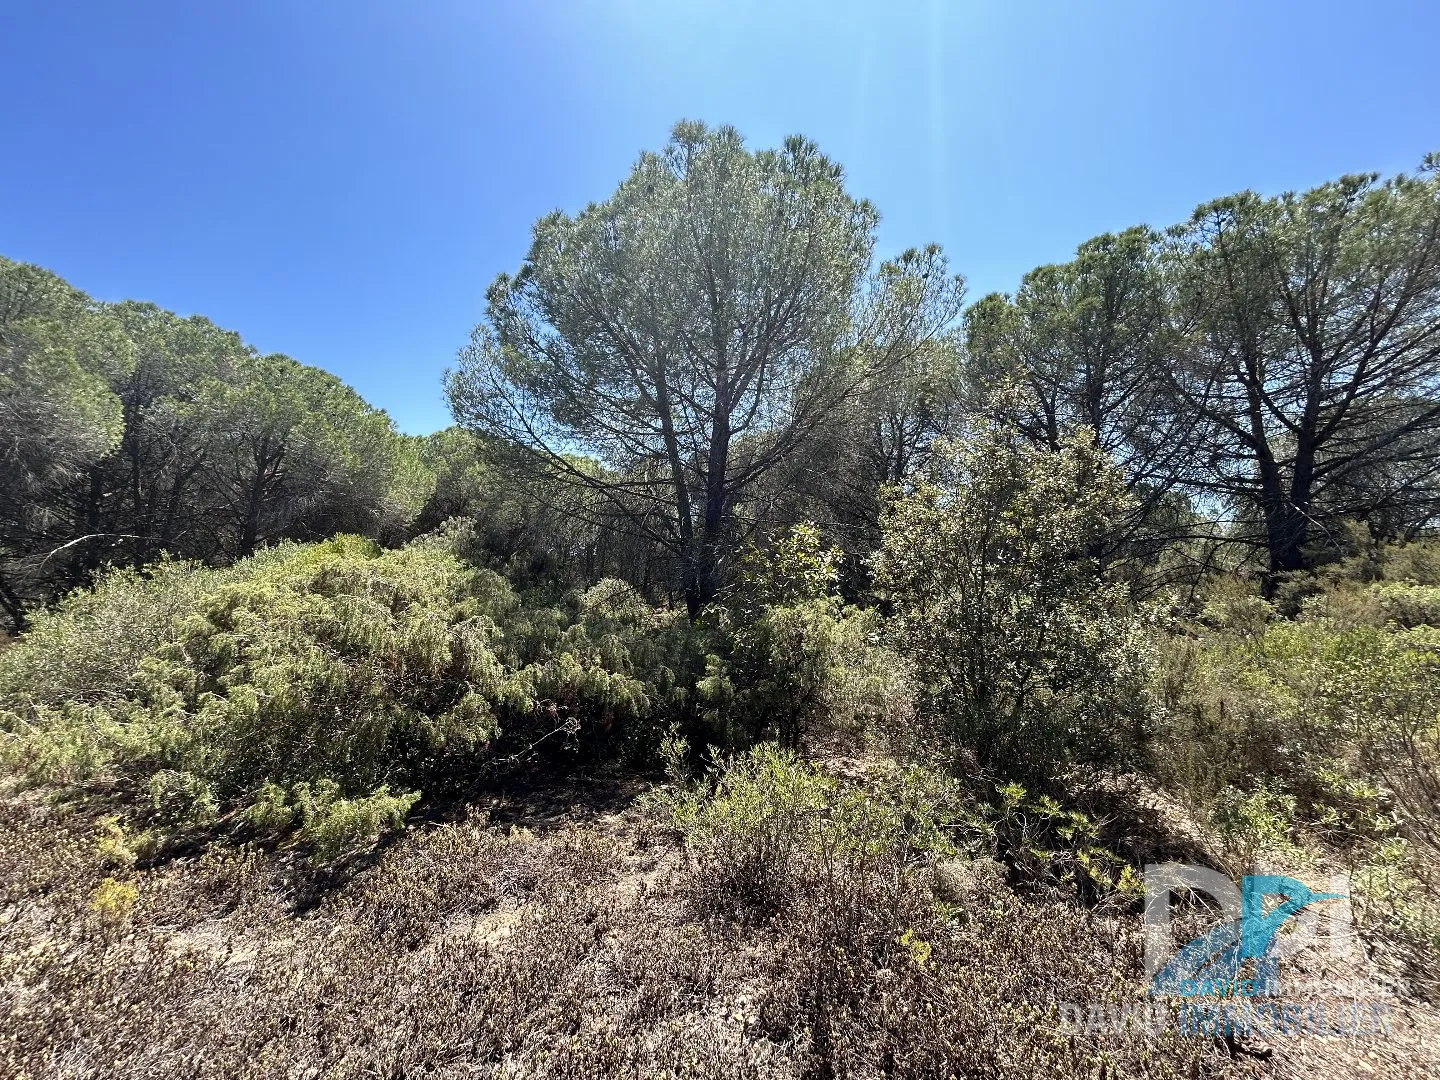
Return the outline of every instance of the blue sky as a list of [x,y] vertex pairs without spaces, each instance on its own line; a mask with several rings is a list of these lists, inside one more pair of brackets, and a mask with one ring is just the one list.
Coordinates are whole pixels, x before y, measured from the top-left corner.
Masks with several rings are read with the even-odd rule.
[[1137,223],[1172,224],[1199,202],[1246,186],[1268,192],[1312,185],[1344,172],[1411,168],[1440,142],[1440,2],[1068,2],[645,0],[495,4],[448,2],[97,3],[7,0],[0,12],[0,64],[7,102],[0,112],[0,254],[45,265],[101,299],[141,298],[236,329],[262,351],[281,351],[336,372],[413,433],[447,424],[438,378],[483,312],[483,290],[496,273],[519,267],[535,217],[607,196],[641,149],[659,147],[679,117],[734,124],[758,147],[800,131],[846,165],[852,190],[881,208],[881,255],[937,240],[971,281],[971,296],[1012,287],[1029,267],[1061,259],[1086,237]]

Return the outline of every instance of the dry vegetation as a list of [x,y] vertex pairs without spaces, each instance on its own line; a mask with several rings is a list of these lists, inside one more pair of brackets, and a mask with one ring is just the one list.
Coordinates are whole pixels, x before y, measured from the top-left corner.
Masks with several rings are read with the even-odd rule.
[[712,887],[716,865],[687,858],[673,835],[633,808],[538,819],[521,806],[488,822],[485,813],[416,830],[313,900],[292,862],[274,853],[226,851],[119,874],[134,891],[104,888],[118,873],[102,856],[93,818],[12,797],[3,823],[5,1070],[10,1075],[129,1076],[526,1076],[1086,1075],[1103,1068],[1153,1075],[1216,1075],[1241,1068],[1215,1046],[1085,1042],[1059,1033],[1052,999],[1076,986],[1121,1000],[1138,988],[1133,919],[1096,919],[1071,905],[1039,903],[1002,890],[944,916],[935,903],[933,876],[881,854],[867,871],[822,881],[798,864],[784,872],[785,904],[720,904]]
[[[0,1055],[5,1075],[86,1077],[455,1076],[1147,1076],[1344,1075],[1376,1050],[1420,1075],[1437,1048],[1423,1042],[1433,1018],[1398,1015],[1393,1040],[1336,1048],[1137,1033],[1126,1038],[1073,1036],[1059,1024],[1058,1001],[1134,1002],[1142,990],[1139,918],[1123,903],[1084,906],[1062,890],[1008,885],[1004,866],[986,857],[928,857],[875,813],[836,830],[803,812],[770,837],[795,841],[783,850],[737,825],[744,813],[687,834],[676,800],[726,808],[725,796],[637,795],[634,782],[527,786],[455,812],[458,820],[416,826],[379,852],[319,875],[289,851],[224,849],[129,868],[116,859],[107,819],[25,795],[8,796],[0,832],[0,978],[6,1022]],[[849,779],[838,783],[858,799],[875,790]],[[810,822],[822,844],[794,839]],[[1316,1053],[1342,1057],[1316,1073]]]

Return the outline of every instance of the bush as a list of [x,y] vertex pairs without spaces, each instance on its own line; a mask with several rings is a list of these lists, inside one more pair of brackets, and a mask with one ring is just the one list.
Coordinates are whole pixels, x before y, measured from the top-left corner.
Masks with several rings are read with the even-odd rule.
[[96,888],[90,897],[89,908],[104,920],[111,922],[121,922],[128,918],[138,897],[138,889],[133,883],[117,881],[114,877],[107,877]]
[[295,787],[294,798],[302,824],[300,838],[313,846],[317,861],[324,863],[332,862],[359,845],[369,843],[382,828],[398,829],[420,795],[416,791],[392,796],[385,785],[365,797],[348,799],[341,796],[339,784],[323,778],[312,786],[301,783]]
[[243,581],[267,562],[285,558],[298,550],[294,545],[281,545],[232,568],[214,569],[167,557],[143,571],[112,568],[101,575],[94,588],[73,591],[54,609],[31,612],[29,630],[10,647],[0,650],[0,697],[24,697],[39,706],[92,705],[114,701],[130,692],[142,659],[177,639],[182,621],[194,613],[203,599],[228,582]]
[[842,890],[830,898],[836,902],[861,902],[844,890],[880,888],[876,903],[911,869],[956,861],[1000,859],[1009,869],[1012,882],[1034,890],[1061,889],[1093,898],[1117,892],[1129,898],[1140,889],[1135,871],[1101,844],[1098,821],[1012,782],[995,791],[969,790],[946,774],[918,767],[882,766],[857,781],[832,778],[775,744],[763,744],[720,762],[707,782],[660,798],[670,821],[682,834],[707,893],[725,910],[777,910],[803,892]]
[[934,706],[983,763],[1016,772],[1050,774],[1069,761],[1117,763],[1132,759],[1143,744],[1147,714],[1144,687],[1150,651],[1145,621],[1128,606],[1124,587],[1105,582],[1096,559],[1127,504],[1122,478],[1090,438],[1075,439],[1058,452],[1036,449],[1002,426],[979,426],[968,439],[937,448],[928,476],[907,490],[893,491],[883,521],[882,546],[872,559],[876,583],[893,608],[897,648],[912,660]]
[[1343,628],[1393,626],[1406,629],[1422,626],[1440,626],[1440,588],[1404,582],[1387,581],[1365,584],[1343,581],[1325,587],[1299,601],[1299,616],[1307,621],[1324,620]]
[[746,954],[762,990],[756,1002],[759,1024],[779,1042],[803,1031],[803,1075],[865,1076],[1038,1075],[1053,1068],[1063,1075],[1181,1075],[1191,1052],[1170,1034],[1125,1032],[1098,1048],[1062,1029],[1055,1000],[1058,987],[1115,1002],[1132,1001],[1138,989],[1138,944],[1133,936],[1101,932],[1105,924],[1065,904],[1023,902],[997,878],[981,884],[963,907],[942,902],[951,898],[937,871],[992,844],[1000,827],[1017,842],[1038,840],[1042,831],[1021,826],[1028,816],[1057,838],[1068,830],[1078,845],[1091,825],[1079,816],[1010,788],[987,820],[955,781],[932,771],[891,769],[858,784],[832,779],[771,744],[722,762],[710,784],[671,797],[669,808],[692,856],[686,886],[707,915],[723,914],[773,936],[773,945]]
[[[13,752],[38,780],[106,779],[145,786],[159,815],[173,819],[212,818],[222,808],[247,803],[265,781],[296,783],[328,774],[351,791],[371,789],[396,776],[421,776],[444,755],[478,750],[497,735],[495,708],[515,698],[490,644],[498,630],[494,615],[510,598],[500,579],[468,571],[453,559],[420,550],[384,552],[367,540],[339,538],[307,548],[289,548],[223,579],[189,604],[122,679],[118,664],[110,674],[112,697],[88,708],[69,701],[57,705],[54,686],[2,685],[5,727],[20,735]],[[12,652],[37,654],[62,670],[69,658],[64,642],[73,638],[82,657],[92,650],[88,617],[72,634],[25,638]],[[108,601],[130,582],[113,578],[83,604],[83,614],[108,611]],[[62,747],[67,768],[55,775],[55,746]]]
[[325,857],[409,807],[415,797],[388,794],[458,777],[498,738],[502,724],[524,740],[540,728],[613,739],[617,727],[653,752],[661,732],[626,730],[672,703],[677,691],[667,663],[667,627],[621,582],[604,582],[553,607],[525,607],[499,575],[466,566],[440,544],[384,552],[369,541],[342,537],[311,546],[286,545],[220,572],[168,561],[146,576],[127,571],[108,574],[94,591],[74,595],[4,653],[0,668],[0,723],[7,761],[35,782],[115,786],[142,794],[136,811],[161,823],[206,827],[247,806],[250,825],[276,830],[297,826]]
[[720,763],[712,785],[680,795],[670,806],[672,823],[684,834],[689,852],[701,868],[708,893],[722,907],[758,907],[772,909],[785,899],[798,876],[804,873],[803,863],[814,855],[822,818],[834,800],[837,785],[806,766],[789,752],[767,743]]
[[[1186,796],[1197,816],[1215,826],[1221,857],[1239,874],[1263,851],[1302,859],[1305,838],[1322,840],[1352,867],[1356,901],[1370,930],[1387,938],[1395,952],[1423,957],[1408,963],[1434,964],[1440,920],[1440,878],[1433,870],[1440,858],[1440,631],[1425,625],[1406,630],[1397,623],[1316,615],[1314,603],[1301,622],[1274,621],[1258,634],[1207,633],[1170,643],[1156,683],[1165,735],[1156,741],[1154,763],[1162,780]],[[1332,585],[1318,595],[1327,601],[1348,594]]]
[[1425,994],[1433,999],[1440,986],[1440,895],[1435,888],[1433,859],[1402,838],[1394,837],[1364,846],[1352,864],[1351,881],[1355,898],[1354,908],[1360,927],[1373,936],[1382,937],[1390,947],[1392,966],[1416,980]]
[[772,735],[788,748],[797,749],[806,735],[822,727],[857,734],[888,721],[904,721],[913,709],[908,664],[882,644],[879,612],[844,605],[836,593],[841,552],[822,547],[818,530],[809,524],[794,527],[771,552],[749,551],[743,561],[738,582],[726,605],[717,611],[723,656],[713,655],[697,692],[718,740],[730,747]]
[[1440,814],[1440,801],[1432,796],[1440,734],[1436,718],[1440,705],[1440,636],[1430,628],[1386,631],[1373,627],[1345,627],[1328,620],[1273,623],[1259,636],[1238,638],[1221,633],[1173,643],[1166,652],[1157,688],[1169,734],[1157,744],[1156,760],[1162,775],[1209,806],[1226,787],[1245,795],[1273,781],[1298,800],[1298,812],[1307,820],[1348,833],[1374,831],[1390,808],[1403,804],[1415,824]]

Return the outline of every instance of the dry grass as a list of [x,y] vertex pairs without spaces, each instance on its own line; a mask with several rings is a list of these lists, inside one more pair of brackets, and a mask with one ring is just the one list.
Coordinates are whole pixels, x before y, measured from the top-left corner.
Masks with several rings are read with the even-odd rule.
[[[1100,919],[1073,905],[1038,904],[991,885],[937,905],[932,874],[906,873],[885,880],[883,904],[869,885],[797,888],[790,903],[759,918],[705,904],[707,869],[633,808],[585,804],[577,787],[569,814],[555,813],[566,793],[502,803],[455,822],[416,828],[346,879],[318,882],[282,853],[228,851],[127,871],[103,861],[96,819],[55,809],[31,796],[6,800],[0,832],[0,1075],[22,1077],[920,1077],[1223,1076],[1261,1074],[1275,1065],[1231,1056],[1216,1042],[1136,1038],[1105,1042],[1063,1034],[1056,1022],[1056,1000],[1132,1000],[1139,987],[1138,927],[1129,915]],[[136,886],[128,911],[93,905],[96,888],[112,875]]]

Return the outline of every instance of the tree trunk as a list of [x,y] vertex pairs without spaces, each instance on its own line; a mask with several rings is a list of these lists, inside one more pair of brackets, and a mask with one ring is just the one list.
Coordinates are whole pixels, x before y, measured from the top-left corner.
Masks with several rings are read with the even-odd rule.
[[1311,494],[1314,481],[1315,456],[1313,431],[1315,410],[1307,408],[1297,440],[1298,445],[1288,492],[1267,490],[1266,510],[1268,569],[1262,584],[1262,592],[1268,598],[1273,596],[1283,575],[1308,568],[1304,549],[1309,540]]

